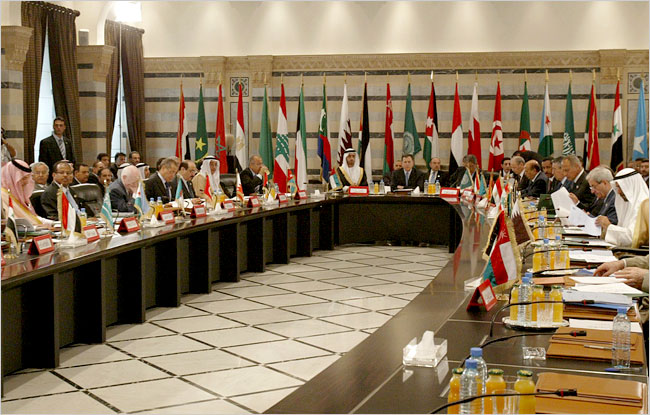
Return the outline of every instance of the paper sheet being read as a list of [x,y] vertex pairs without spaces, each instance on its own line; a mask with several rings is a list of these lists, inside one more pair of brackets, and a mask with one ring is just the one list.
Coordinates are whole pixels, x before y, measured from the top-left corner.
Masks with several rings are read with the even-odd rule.
[[551,194],[551,198],[556,212],[556,217],[560,217],[562,224],[565,225],[567,221],[566,218],[570,213],[571,207],[575,205],[569,196],[569,193],[566,188],[562,187]]
[[595,224],[596,218],[590,216],[582,210],[576,206],[572,206],[569,213],[568,223],[574,226],[583,225],[584,232],[591,236],[601,236],[601,227]]
[[[606,330],[611,331],[613,328],[613,322],[611,321],[592,320],[576,319],[569,319],[569,327],[579,329],[587,329]],[[639,323],[633,322],[631,325],[631,332],[636,333],[642,333],[642,329]]]
[[644,295],[643,291],[641,291],[624,283],[620,282],[619,283],[605,284],[598,284],[576,285],[573,290],[584,292],[609,293],[621,294],[626,295]]

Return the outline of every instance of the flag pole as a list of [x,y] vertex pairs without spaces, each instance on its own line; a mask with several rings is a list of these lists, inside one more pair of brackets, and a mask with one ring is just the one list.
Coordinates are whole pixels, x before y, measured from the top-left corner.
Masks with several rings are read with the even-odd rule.
[[548,69],[546,69],[545,72],[545,83],[548,83],[549,79]]
[[458,83],[459,79],[458,71],[456,69],[456,83]]
[[570,68],[569,73],[569,78],[571,84],[572,82],[572,71]]
[[411,82],[411,80],[410,71],[407,72],[408,80],[408,84],[412,83]]
[[434,72],[432,69],[430,77],[431,79],[432,84],[434,81]]
[[527,82],[527,71],[525,68],[524,73],[525,82]]

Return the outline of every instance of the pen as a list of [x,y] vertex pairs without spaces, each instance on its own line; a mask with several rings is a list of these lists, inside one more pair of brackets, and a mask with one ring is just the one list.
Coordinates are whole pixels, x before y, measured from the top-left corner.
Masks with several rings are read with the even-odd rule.
[[610,347],[599,346],[593,345],[585,345],[587,344],[583,345],[586,348],[596,349],[605,350],[612,350],[612,348]]

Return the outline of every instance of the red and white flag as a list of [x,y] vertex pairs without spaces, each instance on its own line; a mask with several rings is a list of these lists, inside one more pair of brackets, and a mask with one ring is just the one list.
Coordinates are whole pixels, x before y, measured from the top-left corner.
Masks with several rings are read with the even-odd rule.
[[477,91],[479,83],[475,82],[473,91],[469,123],[468,140],[468,154],[472,154],[476,156],[479,168],[482,168],[482,162],[480,136],[480,127],[478,107],[478,96]]
[[215,141],[216,156],[220,163],[220,173],[228,173],[227,153],[225,129],[225,123],[222,92],[222,86],[220,82],[219,87],[219,92],[217,112],[217,117]]
[[281,95],[278,116],[278,120],[276,136],[276,150],[274,162],[273,178],[274,182],[278,187],[279,193],[285,193],[287,187],[289,168],[289,152],[288,131],[287,118],[286,101],[283,83],[281,86]]
[[589,129],[585,134],[587,139],[588,147],[587,158],[585,167],[587,170],[591,170],[600,165],[598,138],[598,125],[596,103],[595,98],[594,85],[592,84],[590,104],[589,123]]
[[384,158],[384,164],[383,171],[385,175],[393,171],[394,161],[394,142],[393,117],[392,102],[389,83],[387,82],[385,123],[385,135]]
[[498,177],[494,184],[492,195],[495,204],[499,209],[501,208],[501,204],[502,196],[504,192],[503,181],[501,177]]
[[458,91],[458,84],[456,83],[452,126],[451,145],[449,171],[450,176],[456,171],[458,167],[462,165],[463,151],[462,139],[463,141],[462,124],[460,106]]
[[191,159],[189,140],[188,133],[187,121],[185,113],[185,101],[183,91],[182,82],[180,88],[179,118],[179,122],[177,132],[177,136],[175,156],[180,159]]
[[493,125],[492,134],[490,145],[490,151],[488,169],[491,172],[500,170],[501,163],[504,159],[503,136],[501,116],[501,99],[500,84],[498,81],[497,86],[497,90],[495,102]]
[[58,195],[58,205],[59,219],[61,222],[62,229],[64,229],[67,235],[71,235],[75,232],[81,233],[81,223],[79,219],[76,211],[74,207],[70,202],[63,191],[59,188]]
[[244,193],[239,171],[237,171],[236,174],[236,197],[240,199],[243,204],[244,201]]
[[345,150],[352,148],[351,126],[349,117],[348,106],[347,85],[344,83],[344,94],[341,108],[340,123],[338,137],[338,152],[337,159],[339,166],[343,165],[343,157]]
[[247,155],[246,140],[245,127],[243,109],[242,86],[240,82],[239,87],[239,96],[238,100],[237,121],[235,139],[235,151],[236,157],[239,163],[242,168],[246,168],[248,165]]

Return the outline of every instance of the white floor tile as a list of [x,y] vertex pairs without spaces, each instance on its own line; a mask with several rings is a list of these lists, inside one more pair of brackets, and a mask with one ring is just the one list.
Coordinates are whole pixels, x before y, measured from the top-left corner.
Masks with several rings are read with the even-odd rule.
[[341,286],[319,281],[308,281],[306,282],[302,282],[282,284],[277,284],[273,286],[276,287],[301,293],[306,292],[320,290],[324,290],[341,288]]
[[322,270],[318,267],[308,265],[298,264],[286,264],[284,265],[270,265],[269,268],[276,272],[289,273],[297,273]]
[[255,286],[239,288],[233,288],[223,289],[220,291],[228,294],[242,298],[253,298],[258,296],[262,296],[283,294],[290,293],[288,291],[270,286],[266,285],[258,285],[260,286]]
[[152,324],[150,323],[146,323],[142,324],[123,324],[111,326],[107,328],[106,337],[107,341],[112,341],[129,340],[170,335],[174,335],[174,333],[170,331]]
[[383,296],[379,297],[374,297],[361,299],[347,300],[342,301],[343,303],[372,310],[374,311],[387,309],[400,307],[401,308],[407,305],[408,301],[392,297]]
[[262,310],[256,310],[222,314],[223,316],[245,324],[252,325],[296,320],[308,318],[308,317],[294,313],[278,309],[264,309]]
[[381,284],[383,285],[364,286],[359,289],[367,291],[374,293],[385,295],[397,294],[412,293],[416,292],[418,293],[422,291],[422,288],[399,284]]
[[265,284],[272,284],[285,283],[306,281],[306,279],[294,275],[290,275],[284,274],[277,273],[270,275],[253,275],[245,278],[248,280],[254,281],[258,283]]
[[332,262],[322,263],[316,264],[319,266],[323,268],[325,268],[333,270],[339,270],[346,271],[350,268],[358,267],[359,264],[354,263],[345,261],[339,261],[335,259],[331,258],[333,260]]
[[7,414],[113,414],[115,412],[91,397],[82,392],[64,393],[63,394],[26,399],[6,402],[2,401],[2,413]]
[[401,308],[397,308],[393,309],[389,309],[377,311],[380,313],[385,314],[390,316],[394,316],[395,315],[403,309]]
[[399,257],[387,258],[373,258],[354,260],[353,262],[366,265],[373,266],[380,266],[394,264],[404,264],[405,262]]
[[124,351],[139,357],[146,357],[185,352],[208,349],[211,347],[206,345],[185,337],[179,335],[175,336],[152,338],[134,340],[128,341],[112,342],[113,345]]
[[441,270],[441,268],[439,269],[434,269],[418,271],[414,271],[414,273],[420,274],[426,276],[437,276]]
[[431,280],[418,280],[420,281],[415,281],[405,282],[406,285],[409,285],[417,287],[423,288],[427,286],[431,283]]
[[285,341],[272,342],[261,344],[229,347],[224,349],[230,352],[241,356],[252,361],[264,364],[311,357],[327,355],[331,353],[326,351],[291,340],[283,340]]
[[258,326],[261,329],[269,331],[283,336],[290,337],[304,336],[345,331],[349,330],[348,328],[319,320],[313,319],[305,320],[266,324]]
[[337,253],[332,253],[325,255],[329,258],[331,258],[339,260],[356,260],[372,258],[376,258],[375,256],[357,253],[353,253],[341,252],[343,253],[335,252]]
[[86,345],[62,348],[60,352],[60,363],[59,367],[66,367],[123,360],[128,360],[132,358],[124,353],[118,351],[111,347],[104,344],[95,344],[91,345]]
[[334,301],[349,299],[362,298],[368,297],[377,296],[378,294],[371,293],[352,288],[344,288],[340,289],[321,291],[314,291],[309,293],[309,295],[316,297],[322,298],[327,300]]
[[339,324],[359,330],[362,329],[374,328],[382,326],[391,317],[375,312],[367,312],[369,313],[352,314],[343,316],[339,316],[323,318],[324,320]]
[[113,362],[80,367],[57,369],[56,372],[85,389],[122,384],[165,378],[171,376],[148,365],[137,360],[130,360],[128,361]]
[[37,372],[6,376],[4,379],[3,390],[4,395],[2,400],[9,399],[15,399],[35,396],[73,391],[77,390],[76,388],[48,371]]
[[314,280],[325,280],[333,278],[350,276],[350,274],[345,272],[334,270],[328,269],[324,269],[326,270],[306,272],[300,273],[300,276],[306,278]]
[[433,278],[414,273],[408,272],[392,272],[394,273],[372,276],[375,278],[384,281],[388,281],[396,283],[401,283],[420,280],[424,280],[431,281]]
[[347,352],[356,346],[368,336],[368,334],[357,331],[350,331],[352,332],[336,333],[302,338],[298,339],[302,342],[310,344],[337,353],[343,353]]
[[419,292],[411,292],[413,293],[397,294],[391,296],[409,301],[413,300],[418,294],[419,296]]
[[223,414],[246,414],[250,412],[238,406],[221,399],[216,399],[208,401],[175,406],[139,412],[136,413],[149,414],[167,414],[171,415],[188,414],[204,415]]
[[242,324],[220,317],[211,315],[206,316],[185,318],[179,319],[157,321],[156,324],[179,333],[187,333],[220,329],[238,327],[242,326]]
[[216,347],[223,347],[271,341],[279,340],[283,339],[283,337],[250,327],[237,328],[211,331],[209,332],[201,332],[189,334],[187,336],[212,345]]
[[168,319],[197,316],[206,315],[207,313],[197,309],[183,305],[179,307],[157,307],[146,311],[146,319],[150,321]]
[[296,386],[300,386],[303,382],[299,380],[264,367],[258,366],[253,367],[234,369],[230,370],[187,376],[186,379],[194,383],[221,395],[230,397],[238,395],[246,394]]
[[400,271],[417,271],[428,270],[432,268],[432,266],[430,265],[418,263],[405,263],[403,264],[389,265],[385,265],[384,267]]
[[208,294],[187,294],[182,296],[181,299],[182,302],[188,304],[215,301],[229,299],[235,299],[236,297],[217,291],[213,291]]
[[302,264],[324,264],[322,263],[337,261],[336,259],[319,256],[314,256],[310,257],[299,257],[291,258],[291,263]]
[[274,391],[264,392],[232,398],[232,400],[249,408],[259,413],[262,413],[273,406],[298,388],[287,388]]
[[267,306],[254,302],[243,299],[237,299],[233,300],[225,300],[206,303],[196,304],[193,306],[212,313],[217,314],[259,309],[268,308]]
[[396,272],[395,270],[385,268],[370,266],[364,266],[362,267],[353,267],[344,269],[345,272],[357,275],[366,276],[378,275],[385,274],[392,274]]
[[337,355],[327,355],[329,356],[324,356],[277,363],[268,365],[268,366],[297,377],[306,381],[308,381],[336,361],[340,357]]
[[289,294],[261,297],[256,297],[255,300],[256,302],[260,302],[267,305],[277,307],[292,306],[294,305],[309,304],[325,302],[326,300],[302,294],[294,293]]
[[174,374],[179,376],[241,367],[250,366],[254,363],[237,356],[218,350],[207,350],[203,351],[184,353],[165,356],[154,357],[143,359]]
[[337,278],[328,280],[326,281],[343,286],[348,287],[358,287],[368,285],[376,285],[384,283],[384,281],[379,279],[371,278],[363,276],[350,276],[343,278]]
[[293,306],[284,308],[287,310],[312,317],[319,317],[339,315],[353,313],[362,312],[366,310],[348,305],[341,304],[333,302],[327,302],[327,303]]
[[213,291],[214,290],[219,290],[227,288],[239,288],[255,286],[260,285],[252,281],[242,280],[239,281],[233,282],[217,282],[212,284]]

